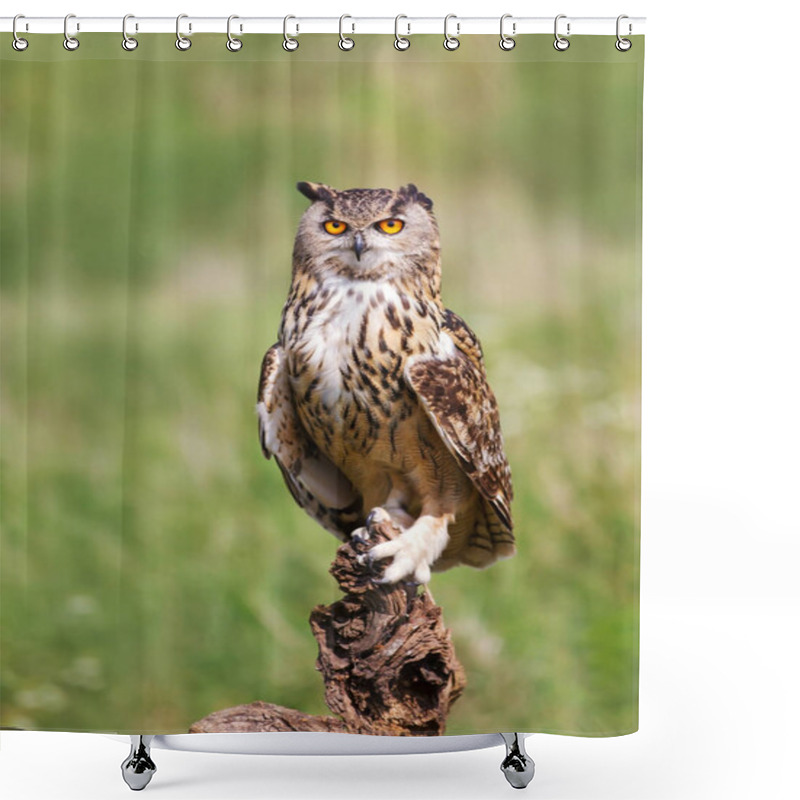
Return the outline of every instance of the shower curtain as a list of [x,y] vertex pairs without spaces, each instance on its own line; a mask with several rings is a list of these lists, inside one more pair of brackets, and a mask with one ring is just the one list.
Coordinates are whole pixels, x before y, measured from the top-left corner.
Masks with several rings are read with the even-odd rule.
[[[25,53],[2,45],[1,240],[2,557],[1,726],[20,729],[178,734],[220,710],[270,704],[330,721],[348,716],[331,706],[322,639],[312,630],[326,607],[340,613],[345,592],[329,572],[339,547],[358,547],[367,591],[428,598],[451,663],[416,660],[388,690],[410,715],[423,714],[425,680],[449,687],[440,727],[394,732],[461,734],[519,730],[607,737],[637,730],[640,421],[641,123],[644,40],[619,53],[612,37],[579,36],[561,53],[547,36],[520,37],[513,51],[500,50],[496,36],[469,36],[450,53],[436,36],[419,36],[401,53],[386,36],[356,36],[353,50],[339,50],[336,36],[310,35],[291,53],[272,35],[247,36],[240,52],[226,51],[224,36],[202,34],[182,53],[168,34],[145,35],[131,53],[115,34],[85,34],[78,51],[66,52],[59,36],[33,36]],[[360,538],[373,501],[390,512],[391,541],[414,528],[419,537],[391,554],[369,554],[379,537]],[[432,465],[427,483],[412,480],[427,457]],[[355,325],[370,307],[384,322]],[[302,339],[303,322],[317,331],[313,344]],[[409,294],[390,283],[401,272]]]

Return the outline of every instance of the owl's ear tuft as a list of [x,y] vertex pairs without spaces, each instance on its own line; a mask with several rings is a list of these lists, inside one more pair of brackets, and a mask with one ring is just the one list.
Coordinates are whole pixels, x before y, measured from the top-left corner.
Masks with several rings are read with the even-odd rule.
[[325,184],[301,181],[297,183],[297,188],[299,192],[312,201],[321,201],[329,204],[333,201],[335,194],[335,190]]
[[398,193],[407,202],[415,202],[421,205],[428,211],[432,210],[434,202],[423,193],[419,191],[413,183],[409,183],[408,185],[401,187]]

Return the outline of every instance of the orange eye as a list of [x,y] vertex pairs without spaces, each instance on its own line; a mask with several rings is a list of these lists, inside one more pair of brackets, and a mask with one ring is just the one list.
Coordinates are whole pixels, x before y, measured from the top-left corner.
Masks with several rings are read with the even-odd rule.
[[377,225],[378,229],[387,234],[395,234],[400,232],[404,226],[403,220],[391,218],[378,222]]
[[345,232],[348,227],[346,223],[336,220],[329,220],[324,223],[324,228],[326,232],[332,235],[339,235]]

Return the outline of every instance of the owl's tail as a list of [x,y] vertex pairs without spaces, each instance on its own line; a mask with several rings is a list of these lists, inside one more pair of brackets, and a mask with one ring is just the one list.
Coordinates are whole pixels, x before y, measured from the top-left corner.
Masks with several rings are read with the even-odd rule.
[[[460,564],[464,564],[479,569],[485,568],[500,560],[512,557],[516,553],[515,540],[512,532],[500,520],[488,504],[482,501],[477,504],[470,529],[453,530],[450,543],[434,566],[434,571],[443,571]],[[456,528],[460,527],[456,521]]]

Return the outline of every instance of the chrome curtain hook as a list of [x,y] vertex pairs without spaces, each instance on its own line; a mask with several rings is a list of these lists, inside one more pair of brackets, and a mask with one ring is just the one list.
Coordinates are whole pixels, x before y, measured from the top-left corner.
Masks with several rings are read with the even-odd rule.
[[[68,24],[70,19],[76,18],[76,14],[67,14],[64,19],[64,40],[63,45],[66,50],[71,51],[77,50],[80,44],[78,39],[70,35],[68,31]],[[76,32],[79,31],[79,25],[76,24]]]
[[[410,39],[399,36],[399,20],[409,18],[405,15],[402,14],[395,17],[395,27],[394,31],[395,35],[394,47],[399,51],[406,51],[410,46]],[[410,23],[407,23],[407,36],[410,36]]]
[[179,14],[176,19],[176,40],[175,47],[181,51],[186,51],[191,47],[192,43],[190,39],[181,35],[180,24],[182,19],[188,18],[188,14]]
[[227,26],[227,38],[226,47],[231,52],[237,52],[242,49],[243,43],[241,39],[234,37],[231,32],[231,24],[233,19],[239,19],[238,15],[232,15],[228,17]]
[[[283,34],[284,40],[282,44],[284,50],[288,52],[292,52],[298,49],[299,45],[299,41],[297,38],[293,37],[288,34],[288,24],[289,20],[296,20],[296,17],[292,15],[288,15],[284,17],[283,28]],[[299,27],[296,23],[296,33],[299,32]]]
[[131,14],[127,14],[123,17],[122,26],[122,41],[121,45],[124,50],[129,51],[135,50],[139,44],[137,39],[128,35],[127,32],[127,20],[136,18]]
[[13,17],[12,30],[13,37],[12,42],[12,46],[16,51],[21,52],[27,49],[29,42],[25,39],[18,36],[17,31],[17,21],[20,19],[25,19],[24,15],[19,14]]
[[[514,38],[505,34],[504,27],[505,20],[513,18],[511,14],[503,14],[500,20],[500,38],[499,45],[502,50],[507,51],[512,50],[515,46],[516,42]],[[516,24],[512,21],[512,34],[516,34]]]
[[444,36],[443,47],[449,51],[455,51],[460,45],[460,40],[457,38],[460,30],[460,23],[456,22],[456,36],[451,36],[448,31],[449,19],[457,19],[457,15],[453,14],[447,14],[444,20]]
[[[628,15],[621,15],[617,18],[616,25],[616,41],[615,46],[618,51],[622,52],[626,52],[631,49],[632,43],[630,39],[624,38],[621,36],[620,29],[621,25],[620,24],[623,19],[629,19]],[[629,36],[631,31],[631,27],[629,23]]]
[[[562,52],[568,49],[570,45],[569,40],[560,36],[558,29],[559,20],[563,19],[567,19],[567,15],[560,14],[555,17],[554,28],[554,37],[555,35],[554,45],[555,49]],[[567,26],[567,35],[570,35],[570,24],[568,21]]]
[[[346,51],[352,50],[355,45],[355,41],[349,37],[345,37],[343,33],[343,24],[345,19],[353,19],[349,14],[343,14],[339,20],[339,41],[338,45],[341,50]],[[355,29],[354,23],[351,23],[352,27],[352,33]]]

